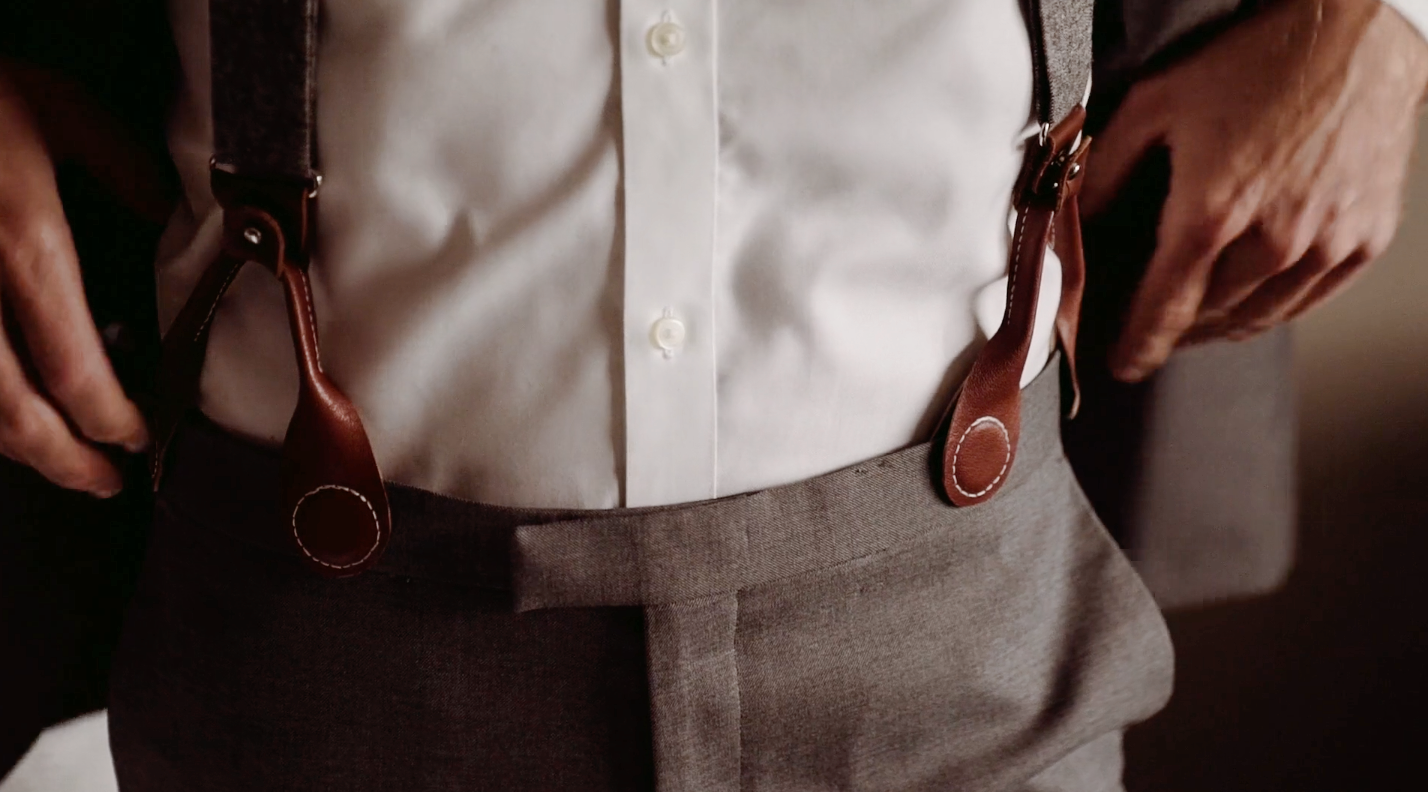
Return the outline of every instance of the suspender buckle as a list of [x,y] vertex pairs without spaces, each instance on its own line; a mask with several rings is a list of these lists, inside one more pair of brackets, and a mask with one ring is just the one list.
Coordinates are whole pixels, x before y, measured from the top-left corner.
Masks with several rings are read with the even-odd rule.
[[[224,210],[223,242],[225,253],[236,258],[259,262],[281,279],[285,266],[294,265],[305,271],[310,259],[318,193],[321,185],[321,175],[315,172],[304,178],[291,178],[245,175],[215,159],[210,162],[211,188],[216,200]],[[281,235],[281,257],[276,256],[274,236]]]

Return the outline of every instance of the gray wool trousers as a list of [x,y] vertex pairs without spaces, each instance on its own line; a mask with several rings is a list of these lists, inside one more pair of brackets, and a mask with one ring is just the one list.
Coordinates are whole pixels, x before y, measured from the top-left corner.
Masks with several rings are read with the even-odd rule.
[[123,792],[277,790],[804,792],[831,790],[1104,792],[1121,789],[1121,733],[1163,706],[1172,687],[1172,654],[1164,623],[1145,588],[1088,506],[1060,449],[1056,364],[1024,391],[1022,443],[1007,486],[990,502],[963,510],[946,505],[931,484],[927,443],[796,484],[696,504],[606,511],[495,508],[394,486],[392,544],[378,568],[351,580],[321,580],[306,572],[281,534],[275,452],[243,443],[195,417],[177,438],[146,565],[116,660],[111,695],[111,743]]

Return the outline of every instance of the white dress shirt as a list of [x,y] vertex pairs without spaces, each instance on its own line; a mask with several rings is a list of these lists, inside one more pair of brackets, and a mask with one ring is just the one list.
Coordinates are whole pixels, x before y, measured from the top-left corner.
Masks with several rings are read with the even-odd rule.
[[[325,369],[359,408],[387,479],[496,505],[600,508],[686,502],[760,489],[818,475],[922,440],[1002,310],[1009,201],[1032,104],[1027,30],[1017,0],[346,0],[324,4],[319,53],[319,164],[324,176],[313,278]],[[217,312],[202,384],[201,408],[222,425],[262,442],[280,443],[295,402],[296,373],[281,292],[273,277],[257,266],[246,268]],[[171,0],[184,80],[169,136],[188,199],[165,236],[159,260],[161,313],[170,321],[216,250],[221,217],[207,186],[211,144],[206,0]],[[1051,261],[1029,376],[1047,360],[1060,271]]]

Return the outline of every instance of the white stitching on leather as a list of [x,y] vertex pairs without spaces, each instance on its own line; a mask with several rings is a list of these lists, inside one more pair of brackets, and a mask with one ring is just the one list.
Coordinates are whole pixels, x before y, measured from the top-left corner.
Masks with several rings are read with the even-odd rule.
[[[381,541],[382,531],[381,522],[374,507],[366,497],[354,489],[339,485],[322,485],[310,491],[301,497],[294,508],[291,519],[294,538],[302,552],[311,560],[325,567],[333,569],[346,569],[358,566],[366,562],[376,550]],[[356,497],[368,508],[376,528],[376,537],[372,546],[361,559],[345,565],[332,564],[318,558],[307,549],[301,540],[296,523],[297,515],[301,507],[308,498],[324,490],[333,490],[345,492]]]
[[199,327],[194,336],[194,342],[197,343],[212,321],[223,296],[234,281],[243,268],[242,264],[235,266],[221,287],[218,293],[218,299],[214,300],[204,320]]
[[1020,253],[1026,234],[1026,221],[1027,211],[1019,211],[1017,219],[1017,232],[1014,242],[1011,259],[1011,269],[1009,280],[1007,302],[1004,314],[1003,324],[1009,319],[1016,294],[1015,290],[1020,262]]
[[[985,416],[978,419],[968,426],[959,439],[954,451],[952,464],[953,484],[962,495],[969,498],[976,498],[986,494],[998,485],[1007,471],[1011,458],[1011,447],[1009,433],[1004,424],[997,418],[990,416]],[[957,461],[962,445],[973,429],[985,422],[989,422],[995,424],[1002,434],[1006,448],[1006,457],[1001,469],[993,481],[980,491],[975,493],[969,492],[962,487],[958,479]]]
[[320,346],[318,342],[318,330],[311,292],[311,283],[307,278],[303,278],[303,301],[308,314],[311,327],[311,333],[314,340],[314,361],[319,371],[323,371],[320,350]]

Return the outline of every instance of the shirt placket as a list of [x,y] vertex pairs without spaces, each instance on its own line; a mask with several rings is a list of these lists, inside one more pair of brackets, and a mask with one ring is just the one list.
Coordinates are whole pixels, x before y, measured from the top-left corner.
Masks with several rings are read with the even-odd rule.
[[717,184],[716,39],[715,0],[624,0],[621,5],[620,40],[624,183],[624,282],[625,504],[632,507],[709,499],[716,495],[716,454],[715,337],[712,283]]

